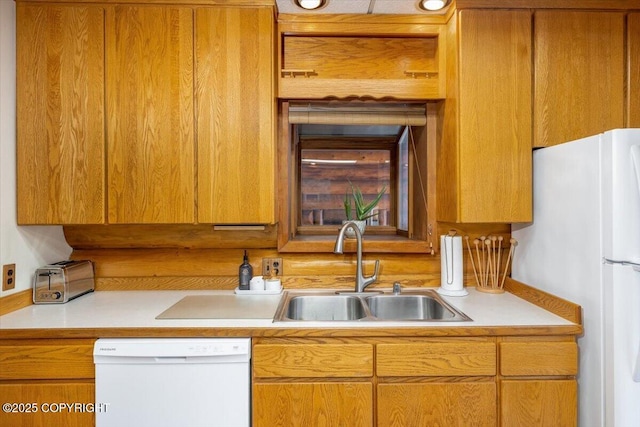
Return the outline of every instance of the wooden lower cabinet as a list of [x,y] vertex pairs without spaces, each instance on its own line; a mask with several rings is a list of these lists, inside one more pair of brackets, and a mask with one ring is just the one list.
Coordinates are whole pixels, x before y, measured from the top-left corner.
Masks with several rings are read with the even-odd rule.
[[501,382],[500,390],[501,400],[500,408],[501,426],[518,426],[523,427],[532,426],[558,426],[569,427],[577,425],[577,383],[575,379],[559,380],[521,380],[506,380]]
[[252,358],[253,368],[253,426],[369,426],[392,427],[435,426],[577,426],[577,346],[574,336],[528,336],[522,337],[365,338],[254,338]]
[[405,383],[383,384],[377,385],[377,426],[383,427],[436,426],[496,426],[496,386],[494,381],[470,382]]
[[340,382],[268,383],[257,383],[253,389],[253,427],[292,426],[343,426],[364,427],[373,425],[373,385],[369,382],[338,381]]
[[77,426],[81,427],[94,425],[95,397],[95,373],[93,361],[93,339],[69,339],[63,340],[39,339],[37,340],[0,340],[0,393],[3,409],[0,413],[0,426]]

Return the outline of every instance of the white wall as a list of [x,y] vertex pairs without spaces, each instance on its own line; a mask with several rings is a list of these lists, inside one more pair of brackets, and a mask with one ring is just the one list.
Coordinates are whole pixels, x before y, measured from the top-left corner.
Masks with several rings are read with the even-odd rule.
[[64,238],[61,226],[16,226],[16,185],[15,142],[16,138],[15,59],[15,0],[0,0],[0,264],[16,264],[16,289],[2,293],[0,286],[0,296],[31,288],[33,273],[36,268],[47,263],[68,259],[71,251]]

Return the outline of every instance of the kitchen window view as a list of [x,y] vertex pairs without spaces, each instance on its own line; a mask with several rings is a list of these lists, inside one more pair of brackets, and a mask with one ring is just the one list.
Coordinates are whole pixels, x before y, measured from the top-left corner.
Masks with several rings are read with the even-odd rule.
[[354,100],[350,101],[298,101],[284,102],[281,111],[284,130],[281,143],[281,164],[287,165],[286,183],[280,185],[287,188],[289,208],[281,223],[289,223],[289,232],[285,237],[286,242],[298,240],[306,242],[323,240],[334,236],[345,219],[356,219],[354,193],[361,194],[365,205],[376,202],[372,210],[364,215],[366,219],[366,234],[370,239],[427,241],[429,237],[429,217],[433,221],[432,204],[428,202],[435,192],[435,179],[433,174],[435,159],[435,119],[428,124],[428,115],[435,116],[435,112],[426,103],[388,102]]
[[[335,234],[335,225],[339,225],[346,219],[345,204],[351,205],[350,219],[357,219],[354,212],[353,189],[360,190],[366,204],[373,203],[382,194],[376,206],[366,216],[367,232],[375,234],[394,233],[397,229],[406,231],[408,222],[408,128],[404,126],[298,125],[298,133],[300,137],[298,158],[300,174],[300,214],[298,224],[300,232],[317,232],[328,227]],[[328,130],[332,134],[323,136]]]

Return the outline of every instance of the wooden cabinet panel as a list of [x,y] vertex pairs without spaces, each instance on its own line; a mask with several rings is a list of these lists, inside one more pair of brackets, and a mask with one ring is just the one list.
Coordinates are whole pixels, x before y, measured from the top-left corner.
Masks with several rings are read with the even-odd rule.
[[532,95],[531,42],[531,12],[527,10],[464,10],[452,17],[447,26],[447,99],[441,111],[443,122],[442,142],[438,148],[437,219],[441,221],[468,223],[505,223],[530,221],[532,216],[531,99]]
[[534,145],[538,147],[551,146],[624,126],[624,12],[611,12],[542,10],[534,13],[534,53],[535,78],[534,83]]
[[107,10],[108,182],[108,217],[110,223],[193,223],[195,219],[195,170],[193,72],[193,11],[184,7],[159,6],[155,7],[120,5]]
[[421,33],[421,37],[396,35],[392,37],[365,35],[287,35],[282,36],[282,54],[279,93],[280,98],[323,98],[329,96],[342,97],[359,96],[392,97],[408,99],[416,99],[441,98],[439,76],[440,64],[437,33],[428,38]]
[[507,376],[516,376],[521,375],[526,376],[545,375],[549,376],[558,375],[576,375],[578,370],[578,347],[575,341],[565,342],[550,342],[531,341],[527,342],[500,342],[500,374]]
[[628,100],[626,108],[627,112],[627,127],[634,128],[640,128],[640,77],[640,47],[640,12],[635,13],[629,13],[627,17],[627,59],[628,57],[627,74]]
[[17,3],[17,53],[16,57],[17,117],[17,219],[19,224],[99,224],[105,221],[105,165],[104,38],[104,9],[98,6],[82,6]]
[[500,412],[501,426],[512,426],[530,427],[539,426],[559,426],[568,427],[577,425],[577,382],[573,380],[503,380],[500,389],[501,399]]
[[[84,427],[94,425],[94,411],[97,410],[94,405],[95,397],[95,388],[93,384],[87,382],[59,383],[44,383],[40,382],[27,384],[0,384],[0,395],[3,403],[18,403],[23,404],[19,412],[0,411],[0,426],[20,426],[47,427],[51,426]],[[58,405],[62,403],[73,404],[73,410]]]
[[369,344],[298,344],[292,345],[270,344],[258,344],[253,347],[253,376],[258,378],[295,377],[320,378],[337,377],[371,377],[373,373],[373,345]]
[[377,344],[376,349],[376,373],[379,377],[392,376],[406,376],[410,377],[423,376],[492,376],[496,374],[496,346],[494,342],[486,341],[470,341],[457,342],[453,340],[447,341],[434,341],[394,344]]
[[459,188],[461,199],[459,216],[465,222],[516,222],[530,220],[532,214],[531,103],[531,16],[529,11],[495,11],[463,10],[459,16],[460,93],[459,106],[459,143],[460,181]]
[[201,8],[196,10],[196,35],[195,42],[196,64],[197,140],[198,158],[198,223],[275,223],[275,148],[274,21],[272,8],[220,8]]
[[25,343],[14,341],[0,341],[0,364],[2,368],[0,372],[0,380],[35,379],[90,379],[95,377],[93,358],[93,340],[75,340],[66,342],[54,340],[41,340],[36,342],[30,341]]
[[254,427],[288,426],[293,427],[302,426],[369,427],[373,425],[373,392],[371,383],[343,382],[339,383],[287,383],[269,384],[259,383],[253,385],[252,423]]
[[377,388],[377,423],[378,427],[433,426],[497,426],[496,397],[496,384],[492,382],[463,383],[379,384]]

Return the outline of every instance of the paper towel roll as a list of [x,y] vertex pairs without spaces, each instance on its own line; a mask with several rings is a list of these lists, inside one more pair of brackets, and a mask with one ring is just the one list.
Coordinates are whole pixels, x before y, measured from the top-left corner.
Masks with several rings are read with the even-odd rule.
[[462,236],[442,235],[440,240],[441,258],[441,286],[438,292],[444,295],[455,296],[461,296],[469,294],[463,287],[463,259]]

